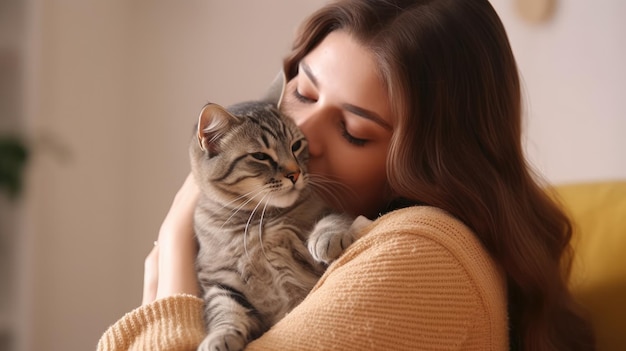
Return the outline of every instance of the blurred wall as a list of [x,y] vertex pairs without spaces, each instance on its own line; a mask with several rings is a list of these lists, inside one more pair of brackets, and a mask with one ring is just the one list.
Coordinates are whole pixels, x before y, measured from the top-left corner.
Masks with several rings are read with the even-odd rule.
[[[186,149],[192,126],[201,106],[208,101],[228,103],[259,96],[280,68],[280,62],[301,19],[325,1],[268,0],[263,2],[238,0],[222,1],[29,0],[27,15],[27,68],[24,94],[27,130],[37,146],[31,168],[23,227],[20,264],[21,350],[91,350],[106,327],[140,302],[143,263],[174,194],[188,171]],[[546,178],[553,182],[626,177],[625,142],[621,136],[626,130],[625,113],[626,49],[623,40],[626,24],[618,20],[626,15],[624,1],[606,0],[592,4],[584,0],[560,1],[556,17],[544,26],[525,23],[514,13],[512,0],[492,0],[508,29],[524,81],[528,117],[527,122],[528,156]]]
[[522,77],[526,111],[527,153],[532,164],[551,182],[560,183],[605,179],[626,178],[626,142],[623,137],[626,132],[626,40],[626,2],[619,0],[604,0],[592,2],[584,0],[556,0],[556,12],[549,22],[534,25],[525,21],[518,15],[515,5],[517,1],[505,0],[491,0],[506,26]]

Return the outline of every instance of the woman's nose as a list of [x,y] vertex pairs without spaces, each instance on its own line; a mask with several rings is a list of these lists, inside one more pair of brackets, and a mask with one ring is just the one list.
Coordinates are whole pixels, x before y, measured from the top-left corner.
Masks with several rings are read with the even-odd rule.
[[323,141],[324,143],[323,133],[324,135],[323,119],[320,113],[322,111],[307,111],[304,115],[298,116],[295,120],[297,125],[301,129],[308,141],[309,155],[312,157],[319,157],[323,152],[324,146]]

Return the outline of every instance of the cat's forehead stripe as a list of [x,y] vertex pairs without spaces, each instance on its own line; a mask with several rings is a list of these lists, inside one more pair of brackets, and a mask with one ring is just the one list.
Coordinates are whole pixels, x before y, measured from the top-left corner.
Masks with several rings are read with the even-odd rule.
[[294,135],[289,127],[288,121],[285,121],[280,115],[275,112],[274,111],[275,120],[271,121],[275,123],[275,128],[280,130],[280,139],[288,139],[286,140],[292,139]]
[[279,138],[277,134],[273,131],[267,127],[262,125],[261,124],[261,129],[263,130],[272,136],[274,139],[279,140]]
[[231,174],[235,168],[238,163],[247,157],[247,155],[241,155],[235,159],[229,166],[223,174],[212,180],[217,182],[222,181],[231,175]]
[[262,139],[263,143],[264,144],[266,148],[270,148],[270,145],[268,140],[266,136],[264,135],[262,135]]
[[273,138],[278,139],[278,137],[276,133],[270,128],[267,126],[263,124],[257,119],[251,116],[248,116],[248,120],[256,124],[265,132],[271,135]]
[[274,118],[275,119],[269,119],[265,120],[267,124],[268,123],[271,122],[273,129],[277,129],[277,127],[281,129],[282,134],[280,135],[284,137],[289,135],[287,135],[288,128],[287,124],[282,115],[272,106],[266,106],[266,111],[270,113]]
[[286,123],[281,123],[280,126],[282,130],[282,135],[286,137],[288,136],[291,137],[291,135],[288,135],[287,131],[287,127]]

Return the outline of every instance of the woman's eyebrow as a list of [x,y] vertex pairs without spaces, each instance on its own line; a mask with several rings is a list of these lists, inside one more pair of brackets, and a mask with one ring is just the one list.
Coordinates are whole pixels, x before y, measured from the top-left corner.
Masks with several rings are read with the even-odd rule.
[[356,115],[364,118],[368,120],[372,121],[386,129],[393,132],[393,127],[384,119],[374,112],[359,107],[351,104],[342,104],[342,108]]
[[[364,118],[368,120],[372,121],[381,126],[385,129],[392,131],[393,127],[384,119],[374,112],[357,106],[352,104],[344,103],[346,104],[342,104],[342,108],[356,115]],[[299,65],[299,68],[307,77],[316,88],[319,88],[319,84],[317,79],[310,68],[305,62],[301,61]]]
[[310,68],[306,63],[302,62],[300,62],[300,70],[302,70],[316,88],[318,88],[318,83],[317,79],[313,74]]

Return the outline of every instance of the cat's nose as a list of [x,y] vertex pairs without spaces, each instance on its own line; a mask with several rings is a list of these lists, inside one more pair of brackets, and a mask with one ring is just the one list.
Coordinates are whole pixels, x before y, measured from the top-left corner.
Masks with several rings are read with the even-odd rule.
[[300,171],[294,171],[286,174],[285,175],[286,178],[290,179],[293,184],[295,184],[298,179],[300,175]]

